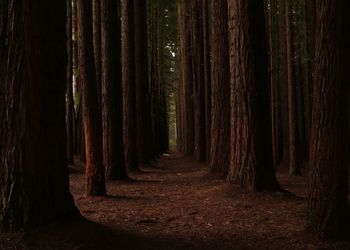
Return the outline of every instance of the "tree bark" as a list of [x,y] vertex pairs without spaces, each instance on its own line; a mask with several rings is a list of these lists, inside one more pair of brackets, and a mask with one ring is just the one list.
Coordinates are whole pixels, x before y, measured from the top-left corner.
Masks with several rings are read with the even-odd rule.
[[101,0],[93,0],[92,4],[93,18],[93,41],[94,51],[95,69],[96,73],[97,91],[97,95],[99,108],[101,108],[102,102],[102,82],[101,84],[102,76],[102,68],[101,47]]
[[81,85],[83,109],[83,119],[85,140],[86,162],[86,195],[106,195],[105,174],[105,170],[103,164],[103,151],[101,110],[98,104],[98,94],[94,59],[92,23],[92,4],[91,0],[78,0],[78,43],[79,65]]
[[124,140],[125,150],[126,168],[129,170],[134,170],[138,169],[137,134],[136,94],[135,71],[135,62],[134,39],[134,0],[121,0],[122,26],[122,79],[123,83],[124,105]]
[[117,1],[113,0],[101,0],[101,39],[102,77],[102,118],[103,130],[103,149],[104,163],[106,170],[106,176],[110,179],[114,180],[127,178],[124,155],[123,132],[123,101],[121,75],[121,63],[120,59],[121,51],[120,29],[119,12],[119,6]]
[[195,137],[194,132],[195,127],[194,120],[194,102],[193,93],[194,89],[193,80],[194,82],[193,73],[193,67],[192,62],[193,58],[191,44],[190,9],[190,2],[183,0],[179,1],[179,32],[180,64],[179,68],[181,77],[180,82],[182,90],[182,95],[181,99],[183,110],[182,114],[183,116],[183,137],[182,141],[183,147],[183,151],[186,155],[193,156],[194,152],[194,141]]
[[147,24],[147,8],[146,1],[142,0],[134,0],[134,21],[135,35],[134,39],[135,57],[135,79],[136,89],[137,129],[137,148],[140,163],[147,164],[153,157],[152,153],[153,151],[153,136],[151,114],[150,89],[148,74],[148,43]]
[[67,83],[66,98],[67,102],[66,115],[67,137],[67,159],[69,165],[74,165],[74,123],[75,113],[74,109],[73,86],[73,52],[72,29],[72,0],[67,0],[67,17],[66,21],[67,43],[67,69],[66,78]]
[[269,103],[269,87],[267,67],[268,63],[266,40],[264,9],[263,1],[229,0],[230,59],[231,65],[231,156],[228,180],[245,188],[251,189],[255,191],[270,190],[278,190],[279,186],[275,177],[273,160],[271,128],[271,111]]
[[286,8],[286,41],[287,57],[288,91],[288,114],[289,136],[289,171],[291,175],[301,175],[300,161],[300,157],[298,145],[297,115],[296,98],[296,85],[294,77],[293,56],[293,51],[292,18],[292,12],[290,8],[290,4],[289,0],[286,0],[285,6]]
[[211,126],[211,74],[210,51],[210,43],[209,20],[209,11],[208,9],[209,5],[208,0],[203,0],[203,21],[202,19],[203,31],[204,63],[205,86],[205,110],[206,144],[206,160],[210,163],[210,158]]
[[337,238],[349,235],[349,216],[348,185],[348,170],[346,162],[348,152],[346,146],[350,142],[346,139],[349,91],[349,79],[347,67],[347,61],[349,57],[349,33],[347,25],[349,19],[348,15],[350,10],[349,2],[345,0],[334,1],[326,0],[318,0],[316,6],[317,20],[316,37],[317,41],[316,49],[314,97],[312,121],[310,159],[311,175],[307,204],[306,229],[322,237]]
[[210,167],[213,172],[222,172],[226,176],[229,167],[230,151],[230,72],[229,53],[228,30],[228,14],[227,0],[220,1],[212,1],[212,71],[212,87],[211,91],[212,95],[212,111],[211,134],[211,152]]
[[190,18],[192,57],[193,83],[194,112],[194,157],[199,161],[205,161],[206,157],[206,139],[205,100],[205,83],[204,60],[204,51],[203,28],[202,19],[203,21],[203,2],[196,0],[191,0],[190,5]]
[[65,123],[65,103],[67,50],[66,45],[66,1],[20,1],[15,3],[5,0],[0,2],[0,58],[1,86],[2,96],[0,105],[1,109],[0,146],[0,227],[2,231],[15,231],[24,227],[47,223],[59,219],[65,219],[79,214],[74,204],[73,199],[69,191],[69,183],[67,163],[67,147]]

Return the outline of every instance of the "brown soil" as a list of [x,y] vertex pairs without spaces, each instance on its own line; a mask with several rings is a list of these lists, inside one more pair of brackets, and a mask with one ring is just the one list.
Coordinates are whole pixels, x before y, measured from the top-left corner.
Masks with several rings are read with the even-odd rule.
[[[86,219],[73,222],[62,222],[21,233],[0,235],[0,249],[31,249],[35,250],[46,249],[72,250],[93,249],[99,250],[110,249],[254,249],[309,249],[350,249],[350,244],[346,242],[326,242],[318,241],[304,232],[303,222],[304,214],[304,200],[281,193],[253,193],[225,183],[220,177],[209,174],[206,166],[176,153],[162,157],[155,165],[142,167],[142,171],[131,174],[134,182],[108,182],[108,197],[84,197],[84,177],[81,167],[71,174],[71,189],[78,207]],[[282,172],[277,175],[282,186],[300,197],[304,197],[308,179],[304,177],[291,177]]]

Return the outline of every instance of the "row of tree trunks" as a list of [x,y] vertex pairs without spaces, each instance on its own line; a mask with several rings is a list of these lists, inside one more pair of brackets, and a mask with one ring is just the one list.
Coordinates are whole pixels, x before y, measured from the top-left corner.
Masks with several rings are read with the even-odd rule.
[[[221,171],[217,161],[222,161],[224,165],[225,159],[221,157],[221,152],[219,148],[212,148],[212,120],[214,120],[214,126],[220,127],[222,120],[218,120],[212,119],[212,101],[216,104],[219,99],[219,107],[215,111],[219,117],[224,110],[220,109],[220,104],[226,101],[219,96],[220,92],[216,98],[218,99],[212,100],[212,86],[211,69],[216,75],[220,86],[223,78],[227,78],[226,86],[229,86],[228,75],[222,74],[211,68],[210,56],[209,13],[209,1],[203,0],[194,0],[190,1],[180,1],[178,5],[179,47],[178,73],[179,77],[177,85],[176,107],[177,111],[177,139],[178,149],[185,154],[193,156],[200,161],[210,161],[211,150],[214,150],[213,171]],[[217,127],[214,132],[215,140],[219,142],[226,139],[228,144],[229,138],[223,138],[223,136]],[[216,34],[212,36],[215,41],[218,49],[217,53],[221,53],[221,38],[217,38]],[[221,56],[224,52],[217,56],[216,67],[221,69]],[[219,32],[224,33],[224,27],[213,25],[213,27],[218,27]],[[228,60],[226,60],[227,74],[229,71]],[[228,50],[228,42],[227,38],[225,42]],[[227,122],[229,119],[229,114],[226,113]],[[217,20],[214,16],[212,20]],[[221,89],[222,93],[224,93],[224,89]],[[217,146],[216,141],[213,145]],[[227,91],[225,94],[229,96]]]
[[[76,82],[76,88],[75,93],[80,100],[77,106],[75,126],[75,154],[81,154],[83,161],[86,157],[87,189],[87,195],[103,195],[105,183],[104,171],[108,179],[122,179],[127,178],[127,170],[135,170],[139,167],[139,163],[148,163],[157,156],[168,149],[168,136],[166,128],[162,136],[163,140],[158,143],[160,150],[155,150],[154,143],[153,131],[158,131],[152,124],[150,89],[150,85],[148,81],[147,24],[147,13],[146,3],[142,1],[128,0],[114,3],[106,1],[92,1],[81,6],[73,3],[72,33],[68,33],[69,38],[78,37],[77,49],[73,40],[73,55],[79,54],[79,58],[74,58],[74,74]],[[167,127],[167,110],[159,108],[167,105],[165,91],[157,91],[156,95],[159,102],[155,103],[156,109],[162,113],[162,123],[159,123],[159,128]],[[86,128],[86,124],[98,129]],[[157,53],[155,58],[159,61],[157,57],[162,56]],[[84,11],[84,16],[78,16],[78,11],[81,15]],[[101,153],[103,158],[102,164],[100,160]],[[80,151],[80,145],[85,148]],[[162,85],[158,81],[159,89]],[[159,68],[158,63],[154,69]],[[67,82],[73,82],[69,78]],[[89,79],[95,75],[94,79]],[[67,91],[67,95],[72,93]],[[99,136],[101,131],[103,136]],[[119,13],[121,14],[121,23]]]
[[65,104],[67,51],[66,46],[66,1],[19,1],[14,6],[13,1],[0,1],[0,36],[1,54],[0,61],[1,83],[1,106],[0,171],[0,223],[2,231],[15,231],[25,226],[46,223],[55,219],[71,217],[78,214],[69,191],[67,160],[67,146],[65,124]]
[[314,39],[314,22],[312,16],[315,13],[313,1],[268,0],[265,7],[267,14],[270,47],[271,106],[273,122],[273,135],[274,163],[276,167],[281,164],[289,166],[290,174],[297,175],[301,174],[302,168],[308,160],[308,154],[310,130],[312,90],[312,66],[314,46],[312,46]]

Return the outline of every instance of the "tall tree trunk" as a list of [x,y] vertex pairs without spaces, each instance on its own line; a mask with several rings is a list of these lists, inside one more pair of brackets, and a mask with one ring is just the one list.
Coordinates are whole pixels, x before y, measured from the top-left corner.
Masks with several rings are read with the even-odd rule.
[[203,21],[203,2],[196,0],[191,0],[190,5],[191,42],[192,52],[193,87],[194,109],[194,157],[199,161],[205,161],[206,155],[206,138],[205,115],[205,92],[204,57],[204,51],[203,28],[202,19]]
[[306,41],[308,59],[309,77],[309,83],[310,81],[309,90],[309,94],[311,101],[309,113],[310,118],[312,116],[311,111],[312,107],[312,99],[313,89],[314,75],[315,53],[316,39],[315,34],[316,36],[315,28],[316,24],[316,0],[306,0],[305,6],[306,24],[306,35],[307,43]]
[[85,141],[86,161],[86,195],[106,195],[105,172],[103,164],[103,154],[102,131],[101,110],[98,104],[98,96],[93,49],[92,14],[92,4],[91,0],[78,0],[78,43],[79,65],[83,106],[83,117]]
[[134,0],[134,21],[135,35],[134,39],[135,57],[135,79],[136,89],[137,129],[137,148],[140,163],[148,163],[153,157],[152,153],[153,151],[153,139],[151,113],[150,92],[148,73],[148,47],[147,40],[148,42],[147,27],[147,8],[146,1],[142,0]]
[[182,99],[183,107],[184,122],[183,126],[184,132],[183,145],[184,149],[183,152],[188,155],[192,156],[194,152],[194,113],[193,90],[193,78],[191,44],[191,37],[190,16],[190,2],[185,0],[181,0],[179,6],[179,18],[180,26],[179,24],[180,50],[180,69],[182,78],[181,82],[183,90],[183,95]]
[[102,93],[101,85],[102,73],[101,44],[101,0],[92,0],[93,16],[93,41],[94,51],[95,69],[96,73],[97,91],[97,96],[99,108],[101,108]]
[[125,166],[123,136],[123,101],[121,75],[121,63],[120,59],[121,51],[120,29],[119,12],[119,5],[117,1],[113,0],[101,0],[101,39],[102,77],[102,114],[103,118],[102,122],[103,126],[103,145],[104,163],[106,170],[106,176],[111,180],[123,179],[127,177]]
[[228,8],[227,0],[223,0],[221,1],[212,1],[212,18],[213,22],[212,27],[212,87],[211,91],[212,95],[212,111],[211,134],[211,154],[210,167],[213,172],[223,172],[226,176],[229,167],[230,145],[230,72],[229,53],[228,30]]
[[281,133],[280,131],[281,142],[280,147],[281,155],[281,159],[283,163],[288,164],[289,158],[289,137],[288,100],[288,74],[287,51],[286,38],[287,34],[286,24],[287,17],[286,16],[286,0],[278,0],[278,14],[279,12],[278,21],[278,30],[279,58],[279,78],[280,86],[279,90],[280,108],[280,121],[281,125],[280,127]]
[[126,166],[128,170],[134,170],[138,169],[137,134],[136,94],[135,73],[135,62],[134,39],[134,0],[121,0],[122,25],[122,78],[123,82],[124,104],[124,134],[125,152]]
[[209,0],[203,0],[202,8],[203,6],[203,19],[202,23],[203,27],[203,31],[204,63],[205,85],[205,110],[206,144],[206,160],[210,163],[210,151],[211,139],[211,135],[210,130],[211,132],[211,75],[210,52],[210,47],[209,16]]
[[288,106],[289,144],[289,168],[290,174],[295,175],[300,175],[300,162],[299,155],[297,127],[296,96],[296,89],[294,76],[293,57],[293,48],[292,21],[292,17],[293,13],[290,7],[290,0],[286,0],[285,6],[286,8],[286,35],[287,63],[288,85]]
[[66,98],[66,114],[67,136],[67,156],[68,164],[74,165],[74,123],[75,113],[74,109],[73,86],[73,52],[72,29],[72,0],[67,0],[67,16],[66,20],[67,44],[67,66],[66,79],[67,83]]
[[268,63],[266,40],[263,0],[257,1],[233,0],[229,0],[229,16],[231,77],[231,157],[228,181],[238,184],[243,187],[251,189],[255,191],[268,190],[278,190],[279,186],[275,177],[273,160],[271,128],[271,111],[269,103],[269,88],[267,67]]
[[280,154],[280,138],[279,134],[280,130],[279,122],[280,118],[279,113],[280,113],[279,104],[279,84],[280,84],[278,76],[279,70],[278,54],[279,50],[278,39],[277,9],[277,4],[276,0],[268,0],[268,13],[269,49],[270,65],[269,69],[270,73],[270,91],[271,101],[272,133],[272,143],[273,151],[274,167],[276,168],[279,162]]
[[347,70],[347,61],[349,57],[349,33],[348,29],[350,5],[348,1],[344,0],[335,1],[325,0],[319,0],[316,5],[317,17],[316,39],[317,39],[315,72],[314,95],[310,157],[311,175],[307,204],[307,213],[306,226],[308,230],[322,237],[338,238],[349,234],[349,224],[348,177],[348,170],[346,162],[347,155],[346,146],[348,142],[346,137],[348,109],[349,87],[349,78]]
[[80,159],[85,161],[85,146],[83,147],[84,136],[83,133],[82,111],[81,88],[80,72],[79,68],[78,47],[78,33],[77,10],[77,0],[72,0],[72,29],[73,35],[72,33],[73,41],[73,77],[75,85],[73,89],[74,94],[77,99],[77,103],[75,108],[74,127],[74,142],[75,154],[80,156]]
[[4,0],[0,4],[0,58],[1,86],[2,96],[0,105],[2,117],[0,124],[0,179],[0,227],[2,231],[14,231],[29,226],[46,223],[56,220],[78,215],[78,211],[75,207],[69,189],[65,119],[66,64],[67,60],[66,39],[66,1],[56,0],[50,1],[18,1],[14,6],[13,1]]

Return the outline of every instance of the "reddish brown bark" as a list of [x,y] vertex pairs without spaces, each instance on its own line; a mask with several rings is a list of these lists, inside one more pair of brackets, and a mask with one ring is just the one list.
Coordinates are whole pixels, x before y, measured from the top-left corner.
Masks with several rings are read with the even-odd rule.
[[134,5],[133,0],[121,0],[122,26],[122,78],[123,84],[124,106],[124,138],[125,152],[126,166],[128,170],[134,170],[138,168],[137,136],[136,92],[135,73],[135,62],[134,39]]
[[86,195],[106,195],[105,174],[103,163],[102,125],[101,116],[101,111],[98,104],[98,95],[95,68],[93,46],[92,17],[92,4],[91,0],[78,0],[78,46],[80,78],[83,104],[83,117],[85,141],[86,161]]
[[182,141],[183,153],[187,154],[192,156],[194,152],[194,125],[194,111],[193,92],[194,88],[193,81],[193,71],[191,47],[191,38],[190,15],[190,2],[183,0],[181,0],[179,6],[179,17],[180,57],[180,64],[179,68],[181,76],[182,96],[181,100],[183,109],[182,115],[183,115],[183,137]]
[[205,97],[205,83],[204,60],[204,51],[203,28],[202,19],[203,21],[203,1],[193,0],[190,3],[190,17],[191,39],[192,64],[193,86],[194,112],[194,157],[199,161],[205,161],[206,157],[206,142]]
[[211,132],[210,134],[211,126],[211,75],[210,52],[210,47],[209,40],[210,42],[209,21],[209,10],[208,12],[209,5],[208,0],[202,0],[203,2],[202,6],[203,18],[202,22],[203,28],[203,42],[204,52],[203,50],[204,56],[204,64],[205,86],[205,116],[206,138],[206,159],[209,163],[210,159],[210,150]]
[[183,29],[182,34],[183,38],[182,65],[183,75],[184,97],[185,133],[185,153],[192,156],[194,152],[194,114],[193,91],[193,71],[192,67],[191,42],[191,38],[190,17],[190,4],[187,0],[185,1],[183,0],[181,5],[183,9],[184,21]]
[[212,95],[212,111],[211,134],[211,138],[210,167],[213,172],[221,172],[226,175],[229,166],[230,144],[230,78],[229,54],[228,29],[228,15],[227,0],[223,0],[221,1],[212,1],[212,71],[212,87],[211,91]]
[[97,92],[98,96],[97,94],[99,108],[101,108],[102,94],[102,82],[101,84],[102,76],[102,68],[101,47],[101,0],[94,0],[92,1],[93,23],[93,40],[94,52],[95,68],[96,74]]
[[122,85],[121,80],[121,64],[120,57],[121,53],[120,44],[121,46],[120,35],[119,6],[115,0],[101,0],[101,42],[102,48],[101,52],[102,64],[102,104],[103,126],[103,145],[104,163],[106,170],[106,176],[111,180],[122,179],[127,177],[125,166],[124,152],[123,135]]
[[316,5],[317,21],[316,36],[317,44],[316,51],[314,93],[310,156],[311,176],[307,204],[306,226],[308,230],[322,237],[332,238],[347,237],[349,233],[349,213],[348,186],[348,170],[346,162],[348,153],[346,146],[349,142],[346,136],[348,121],[349,80],[347,64],[349,56],[349,34],[348,27],[350,6],[348,1],[344,0],[335,1],[325,0],[319,0]]
[[296,82],[294,78],[293,55],[292,17],[292,11],[289,6],[290,4],[288,0],[286,0],[285,6],[286,8],[286,49],[287,63],[288,97],[288,117],[289,139],[289,168],[290,174],[297,175],[301,175],[300,168],[300,157],[298,145],[297,113],[296,86]]
[[67,15],[66,22],[67,44],[67,65],[66,80],[67,84],[66,97],[66,115],[67,137],[67,156],[68,164],[74,165],[74,123],[75,113],[74,109],[73,86],[73,52],[72,29],[72,2],[69,0],[67,0]]
[[147,27],[147,10],[146,1],[142,0],[134,0],[134,19],[135,35],[134,39],[135,57],[135,73],[137,116],[137,148],[140,163],[148,163],[153,157],[153,136],[151,115],[150,94],[150,87],[148,75],[148,47],[147,40],[148,42]]
[[5,0],[0,3],[0,49],[1,94],[0,105],[1,109],[0,132],[0,225],[1,231],[15,231],[23,227],[46,223],[59,219],[65,219],[78,214],[69,191],[65,121],[66,64],[67,60],[66,39],[66,1],[19,1],[15,3]]
[[269,86],[267,70],[268,60],[267,54],[265,24],[263,1],[229,0],[229,13],[231,80],[231,154],[230,167],[228,177],[228,181],[249,189],[256,191],[269,190],[278,190],[279,186],[275,177],[273,160],[271,128],[271,111],[269,103]]

